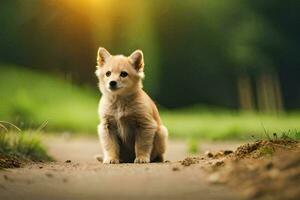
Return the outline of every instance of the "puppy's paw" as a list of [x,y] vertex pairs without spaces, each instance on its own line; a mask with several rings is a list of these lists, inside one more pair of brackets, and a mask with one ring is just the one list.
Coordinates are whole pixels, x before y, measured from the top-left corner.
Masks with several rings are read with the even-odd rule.
[[107,158],[102,162],[105,164],[119,164],[120,163],[119,159],[111,158]]
[[150,158],[146,157],[136,157],[134,161],[134,163],[149,163],[150,162]]

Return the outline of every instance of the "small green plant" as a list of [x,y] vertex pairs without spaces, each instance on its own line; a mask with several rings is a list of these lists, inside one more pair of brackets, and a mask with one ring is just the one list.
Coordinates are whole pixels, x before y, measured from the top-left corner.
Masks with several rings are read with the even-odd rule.
[[272,156],[273,155],[275,150],[273,148],[269,146],[262,146],[262,147],[258,149],[261,156]]
[[28,132],[23,132],[19,133],[13,132],[7,132],[5,133],[1,133],[0,136],[0,154],[4,156],[15,156],[22,159],[28,159],[34,161],[48,161],[52,160],[50,156],[48,155],[46,150],[42,144],[41,143],[38,133]]
[[265,135],[266,139],[270,141],[283,140],[291,141],[294,140],[299,140],[300,138],[300,132],[297,130],[290,130],[286,131],[279,133],[274,132],[273,134],[269,134],[269,133],[265,131]]
[[[287,140],[300,140],[300,131],[299,131],[295,129],[296,130],[289,130],[286,132],[282,132],[280,136],[280,139]],[[275,132],[274,134],[276,134]]]
[[2,132],[0,129],[0,158],[6,158],[4,159],[0,159],[0,166],[10,166],[4,163],[10,160],[17,162],[28,161],[51,161],[52,159],[47,153],[45,147],[41,144],[40,137],[40,133],[36,131],[24,131],[26,132],[20,130],[16,127],[18,131],[11,131],[1,123],[0,128],[1,126]]
[[188,152],[192,154],[195,154],[199,152],[198,144],[198,140],[194,139],[189,139],[188,142]]

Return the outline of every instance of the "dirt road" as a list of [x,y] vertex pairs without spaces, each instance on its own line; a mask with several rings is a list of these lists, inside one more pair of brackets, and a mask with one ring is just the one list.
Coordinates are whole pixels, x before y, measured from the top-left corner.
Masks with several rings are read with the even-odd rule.
[[[68,139],[61,137],[51,137],[44,140],[49,149],[50,154],[58,161],[53,163],[41,164],[33,164],[20,169],[11,169],[0,171],[0,199],[3,200],[52,199],[70,199],[74,200],[79,199],[173,199],[214,199],[230,200],[239,199],[236,193],[225,186],[221,185],[213,185],[208,182],[205,173],[202,168],[203,163],[195,164],[186,167],[181,165],[178,161],[183,159],[188,155],[186,151],[186,146],[184,142],[172,141],[169,146],[167,157],[171,162],[158,164],[131,164],[105,165],[100,163],[94,159],[94,155],[99,154],[100,150],[97,139],[93,138],[78,138]],[[231,149],[235,148],[238,144],[226,143],[201,144],[201,150],[208,150]]]

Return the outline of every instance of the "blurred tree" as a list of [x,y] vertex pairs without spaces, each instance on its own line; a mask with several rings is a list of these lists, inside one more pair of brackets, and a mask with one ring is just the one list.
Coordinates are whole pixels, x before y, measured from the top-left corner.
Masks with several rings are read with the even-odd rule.
[[[288,109],[299,108],[300,104],[300,88],[296,86],[300,84],[299,74],[300,76],[300,59],[299,55],[300,41],[300,5],[299,1],[292,0],[288,0],[284,2],[277,0],[269,0],[263,1],[255,0],[251,1],[249,0],[248,4],[253,11],[267,22],[273,29],[266,34],[266,40],[268,40],[268,45],[259,46],[269,57],[272,62],[273,69],[276,70],[274,81],[277,94],[281,93],[281,87],[284,101],[284,106]],[[283,104],[283,102],[279,102],[279,104]]]
[[80,84],[90,83],[96,89],[96,79],[94,75],[96,53],[98,46],[104,46],[113,54],[121,53],[128,55],[135,49],[141,49],[145,52],[146,72],[145,89],[163,106],[172,108],[199,104],[239,109],[256,109],[270,112],[279,111],[284,108],[291,109],[300,107],[300,90],[297,86],[300,82],[300,58],[298,54],[300,46],[299,3],[293,0],[282,2],[278,0],[268,0],[264,1],[254,0],[221,0],[217,1],[205,0],[200,1],[190,0],[141,1],[137,0],[128,1],[114,0],[26,0],[2,0],[0,8],[0,61],[43,70],[52,73],[61,75],[65,78]]
[[232,18],[231,6],[233,1],[222,1],[217,3],[207,0],[200,3],[195,1],[165,1],[157,6],[154,10],[157,11],[155,19],[159,33],[159,42],[161,50],[161,63],[163,71],[163,83],[160,88],[160,102],[171,107],[177,107],[182,105],[201,104],[230,107],[231,108],[237,108],[237,103],[235,85],[235,71],[230,60],[226,56],[227,46],[227,41],[230,36],[227,28],[230,24],[230,20],[226,21],[228,18]]
[[78,82],[82,82],[87,81],[90,77],[87,71],[91,73],[91,66],[95,63],[93,58],[95,57],[93,47],[89,22],[85,13],[75,12],[65,4],[57,3],[60,1],[33,0],[27,1],[17,0],[15,1],[8,1],[2,2],[1,10],[0,12],[2,15],[0,19],[4,31],[1,31],[1,60],[27,66],[28,67],[43,69],[49,71],[61,73],[72,76]]

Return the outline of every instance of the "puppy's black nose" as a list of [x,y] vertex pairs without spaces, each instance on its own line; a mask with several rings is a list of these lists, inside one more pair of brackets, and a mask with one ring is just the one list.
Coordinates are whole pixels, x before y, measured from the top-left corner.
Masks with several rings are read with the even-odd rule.
[[109,82],[110,87],[114,87],[118,84],[117,83],[116,81],[110,81],[110,84]]

